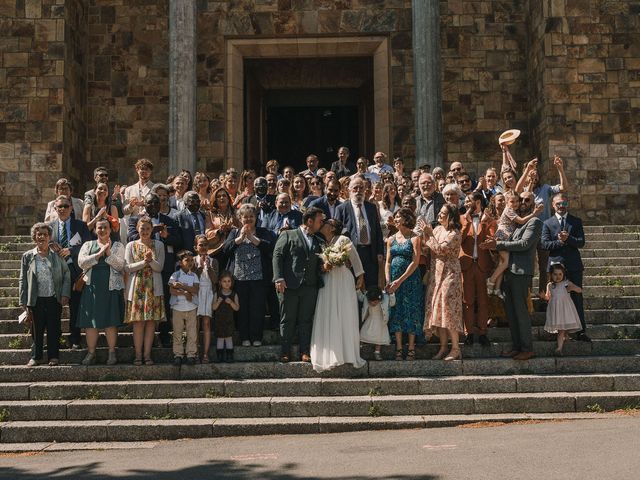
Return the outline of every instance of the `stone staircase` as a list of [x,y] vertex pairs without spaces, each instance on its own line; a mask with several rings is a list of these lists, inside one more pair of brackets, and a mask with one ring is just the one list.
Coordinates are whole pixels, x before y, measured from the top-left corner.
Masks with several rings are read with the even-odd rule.
[[[119,366],[79,366],[86,351],[61,350],[61,366],[28,368],[30,339],[16,319],[20,311],[17,305],[19,258],[30,245],[27,237],[0,237],[0,450],[12,449],[18,442],[41,446],[43,442],[119,442],[238,435],[332,432],[377,429],[438,427],[478,422],[505,422],[531,419],[584,418],[600,417],[603,411],[640,408],[640,226],[586,227],[587,244],[582,253],[585,264],[585,303],[588,331],[593,343],[571,342],[566,345],[564,357],[554,358],[555,339],[543,330],[544,312],[533,313],[534,359],[522,363],[497,357],[501,351],[510,347],[508,328],[490,329],[491,347],[464,347],[464,361],[445,362],[428,360],[436,353],[437,344],[418,345],[416,362],[394,362],[392,346],[383,348],[384,362],[371,361],[362,370],[344,366],[320,376],[304,363],[278,364],[277,333],[267,331],[263,347],[235,347],[236,363],[173,367],[170,349],[156,348],[153,353],[157,365],[134,367],[131,331],[123,329],[119,337]],[[102,338],[97,360],[106,361],[106,350]],[[372,359],[372,350],[365,346],[362,357]],[[68,332],[68,322],[63,319],[63,332]]]

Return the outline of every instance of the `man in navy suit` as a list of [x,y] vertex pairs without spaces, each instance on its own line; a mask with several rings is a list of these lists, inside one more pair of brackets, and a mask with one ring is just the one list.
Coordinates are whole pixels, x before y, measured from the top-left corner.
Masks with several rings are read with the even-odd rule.
[[[83,243],[92,239],[91,235],[85,223],[72,217],[70,197],[60,196],[55,201],[55,209],[59,219],[49,222],[53,231],[52,238],[52,249],[67,262],[71,276],[72,286],[83,272],[78,265],[78,255]],[[72,349],[80,349],[81,329],[76,327],[76,323],[81,295],[81,292],[72,289],[69,305],[70,318],[69,339]]]
[[194,191],[188,191],[183,195],[184,207],[178,214],[176,218],[182,233],[182,248],[191,251],[195,253],[195,237],[200,234],[205,234],[206,227],[206,223],[204,215],[200,210],[201,203],[198,193]]
[[379,286],[379,265],[383,259],[383,249],[384,245],[379,217],[376,206],[371,203],[364,201],[364,193],[365,185],[363,179],[355,177],[349,184],[350,200],[342,203],[336,210],[335,219],[341,222],[356,248],[364,268],[365,286]]
[[[544,222],[541,239],[542,248],[549,251],[549,258],[548,267],[553,263],[561,263],[565,266],[567,279],[576,285],[582,288],[584,268],[579,249],[585,246],[584,230],[581,219],[568,213],[568,196],[564,193],[558,193],[553,198],[552,203],[555,213]],[[582,293],[570,292],[581,322],[582,330],[575,335],[577,340],[589,342],[590,339],[585,332],[586,328]]]
[[302,225],[302,215],[299,211],[291,209],[291,200],[289,194],[283,193],[277,196],[275,205],[276,209],[273,211],[263,220],[262,227],[272,231],[276,236],[285,231],[291,229],[295,229]]
[[340,188],[340,183],[336,180],[330,180],[325,187],[325,195],[312,201],[309,205],[309,207],[313,207],[320,208],[324,213],[326,219],[330,219],[335,218],[336,208],[342,203],[338,199]]
[[[160,322],[158,327],[160,340],[164,347],[169,347],[173,344],[169,333],[171,328],[171,311],[170,304],[169,279],[176,269],[176,253],[182,248],[182,239],[178,223],[171,216],[160,213],[160,207],[161,203],[158,195],[154,193],[150,193],[145,196],[145,203],[144,208],[146,215],[150,217],[154,228],[152,236],[153,238],[162,242],[165,248],[165,256],[162,273],[164,295],[165,311],[167,318],[167,322]],[[137,229],[138,221],[140,217],[132,215],[129,219],[127,241],[132,241],[140,239]]]

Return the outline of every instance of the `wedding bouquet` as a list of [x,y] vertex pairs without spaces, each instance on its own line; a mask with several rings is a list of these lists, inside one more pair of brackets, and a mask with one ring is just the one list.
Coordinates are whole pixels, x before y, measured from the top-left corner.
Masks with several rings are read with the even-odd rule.
[[342,266],[348,264],[351,247],[350,243],[336,243],[325,247],[322,252],[319,256],[324,262],[336,267]]

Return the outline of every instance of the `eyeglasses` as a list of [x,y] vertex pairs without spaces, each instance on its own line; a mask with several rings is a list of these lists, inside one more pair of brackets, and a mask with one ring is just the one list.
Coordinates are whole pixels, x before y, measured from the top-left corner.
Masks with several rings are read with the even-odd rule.
[[520,201],[523,203],[531,203],[532,201],[532,199],[527,197],[520,197]]
[[65,209],[70,208],[70,205],[68,204],[65,204],[61,205],[57,205],[56,208],[61,209]]
[[567,201],[560,201],[562,202],[557,202],[556,205],[560,207],[567,207],[569,202]]

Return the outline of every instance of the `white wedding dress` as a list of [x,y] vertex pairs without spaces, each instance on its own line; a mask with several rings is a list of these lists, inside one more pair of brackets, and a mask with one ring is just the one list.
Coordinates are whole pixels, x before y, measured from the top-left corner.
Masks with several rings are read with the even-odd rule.
[[[359,318],[354,276],[347,266],[333,267],[330,272],[324,275],[324,287],[319,290],[316,307],[311,340],[310,356],[314,370],[322,372],[346,363],[352,364],[357,368],[363,367],[367,363],[360,356]],[[356,277],[364,273],[362,264],[355,248],[352,244],[350,252],[350,261]],[[346,236],[338,236],[333,243],[352,243]]]

